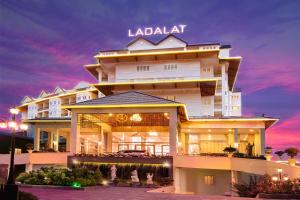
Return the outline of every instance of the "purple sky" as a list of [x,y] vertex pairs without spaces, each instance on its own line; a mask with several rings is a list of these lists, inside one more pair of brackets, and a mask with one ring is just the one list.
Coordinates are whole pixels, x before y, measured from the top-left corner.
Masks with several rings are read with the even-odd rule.
[[50,92],[58,85],[70,90],[80,80],[96,82],[83,68],[83,64],[95,63],[93,57],[99,50],[116,49],[124,48],[131,39],[127,37],[127,29],[146,26],[170,26],[180,24],[187,24],[186,32],[179,36],[190,43],[220,42],[233,45],[232,55],[241,55],[243,59],[236,87],[242,87],[243,93],[243,110],[244,114],[258,115],[263,113],[282,119],[276,125],[267,131],[268,144],[276,148],[283,148],[287,146],[296,146],[300,148],[300,68],[298,59],[300,50],[300,1],[285,0],[227,1],[186,1],[182,0],[172,1],[162,0],[152,1],[145,0],[93,1],[63,1],[59,0],[41,1],[1,0],[0,6],[0,117],[6,117],[9,106],[18,105],[23,96],[27,95],[36,97],[42,89]]

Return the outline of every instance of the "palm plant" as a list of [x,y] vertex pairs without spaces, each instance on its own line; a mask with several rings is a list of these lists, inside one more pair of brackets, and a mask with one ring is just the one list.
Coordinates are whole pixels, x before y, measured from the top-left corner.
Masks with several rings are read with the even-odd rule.
[[276,151],[275,153],[280,159],[281,160],[282,160],[282,156],[286,153],[283,151]]

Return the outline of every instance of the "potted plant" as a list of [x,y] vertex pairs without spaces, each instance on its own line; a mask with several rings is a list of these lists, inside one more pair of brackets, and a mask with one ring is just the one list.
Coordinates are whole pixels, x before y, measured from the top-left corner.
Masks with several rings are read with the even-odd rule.
[[296,162],[295,156],[296,157],[298,155],[299,151],[299,149],[291,147],[286,149],[285,148],[285,152],[290,158],[289,160],[288,158],[288,162],[291,166],[295,166]]
[[29,143],[25,145],[26,149],[27,149],[28,153],[32,153],[33,151],[34,145],[31,143]]
[[271,161],[272,155],[272,147],[268,146],[265,148],[265,156],[267,161]]
[[237,151],[237,149],[233,147],[230,146],[225,148],[224,149],[223,151],[228,154],[227,155],[230,159],[232,157],[233,153]]
[[283,151],[276,151],[275,154],[280,158],[278,159],[282,160],[282,157],[285,152]]

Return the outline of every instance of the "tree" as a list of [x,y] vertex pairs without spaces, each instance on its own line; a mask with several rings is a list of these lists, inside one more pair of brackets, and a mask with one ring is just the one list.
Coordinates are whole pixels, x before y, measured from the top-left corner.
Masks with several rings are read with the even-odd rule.
[[299,149],[291,147],[286,149],[285,148],[285,153],[289,156],[291,157],[289,158],[293,158],[292,159],[298,155],[299,151]]

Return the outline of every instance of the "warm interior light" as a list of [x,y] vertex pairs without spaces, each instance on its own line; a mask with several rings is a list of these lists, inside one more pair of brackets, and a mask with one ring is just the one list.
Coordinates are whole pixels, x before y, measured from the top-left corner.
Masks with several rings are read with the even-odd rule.
[[168,116],[168,113],[164,113],[164,116]]
[[231,132],[232,130],[233,129],[228,129],[228,132]]
[[11,114],[13,114],[17,115],[19,112],[19,110],[15,108],[11,108],[10,111]]
[[164,162],[163,165],[165,167],[170,167],[170,163],[168,162]]
[[237,148],[238,148],[239,144],[236,142],[235,144],[234,142],[234,147]]
[[149,134],[149,136],[157,136],[158,134],[158,133],[154,131],[150,131]]
[[251,129],[248,131],[252,132],[255,130]]
[[290,179],[288,177],[284,177],[283,180],[286,181]]
[[3,129],[7,128],[7,124],[5,122],[1,122],[0,124],[0,128],[5,128]]
[[208,132],[211,132],[211,129],[208,129]]
[[26,124],[21,124],[20,127],[21,130],[28,130],[28,125]]
[[102,145],[102,141],[98,141],[98,145]]
[[277,176],[273,176],[272,179],[274,181],[278,181],[278,177]]
[[284,171],[280,168],[278,168],[277,171],[278,173],[282,173]]
[[182,145],[182,143],[180,142],[178,142],[178,146],[181,147]]
[[191,132],[190,128],[189,130],[188,128],[188,132]]
[[109,112],[109,116],[112,116],[114,114],[110,113]]

